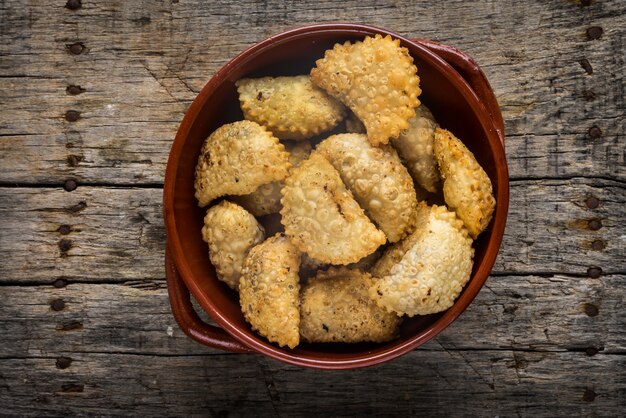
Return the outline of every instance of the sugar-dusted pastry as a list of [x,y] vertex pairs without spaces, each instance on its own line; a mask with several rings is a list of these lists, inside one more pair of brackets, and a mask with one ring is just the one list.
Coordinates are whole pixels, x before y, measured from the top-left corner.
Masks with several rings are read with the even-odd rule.
[[396,138],[392,140],[391,144],[395,148],[410,174],[417,184],[432,194],[440,190],[440,176],[434,153],[434,140],[435,130],[438,126],[431,112],[422,104],[416,110],[416,115],[409,120],[409,127],[405,130]]
[[[245,208],[255,216],[261,216],[273,213],[278,213],[281,208],[280,200],[281,198],[281,190],[284,185],[284,181],[275,181],[260,186],[253,192],[249,194],[240,196],[233,196],[231,199]],[[297,166],[300,162],[308,157],[311,151],[311,146],[308,141],[294,142],[283,143],[289,155],[289,161],[293,167]]]
[[424,315],[439,312],[450,308],[469,279],[472,268],[474,251],[471,239],[461,220],[452,212],[441,206],[429,206],[421,205],[419,209],[417,228],[413,234],[406,238],[407,244],[401,243],[388,249],[389,255],[384,255],[372,271],[379,278],[370,289],[370,297],[382,307],[399,315]]
[[311,78],[314,83],[348,106],[365,125],[370,142],[375,146],[388,143],[390,138],[398,137],[400,131],[408,128],[408,120],[416,114],[414,110],[420,103],[418,97],[421,93],[417,69],[407,49],[400,46],[400,41],[389,36],[383,37],[378,34],[374,37],[367,36],[364,40],[353,43],[336,44],[332,50],[327,50],[324,57],[318,60],[311,72]]
[[369,290],[374,281],[368,273],[355,269],[331,267],[328,271],[320,272],[302,287],[300,332],[302,340],[310,342],[344,342],[348,343],[363,342],[383,342],[397,337],[400,317],[379,307],[369,296]]
[[493,194],[491,181],[486,173],[476,160],[472,152],[457,138],[449,131],[438,128],[435,133],[435,143],[434,150],[444,183],[443,188],[444,199],[448,207],[456,212],[459,217],[463,221],[471,236],[475,239],[488,225],[492,217],[496,202]]
[[203,240],[209,244],[209,257],[216,270],[218,279],[223,281],[234,290],[238,290],[239,281],[244,258],[251,248],[265,239],[264,229],[253,216],[239,205],[227,201],[223,201],[209,208],[204,218],[204,225],[202,229]]
[[364,134],[341,134],[331,136],[318,145],[316,150],[328,160],[340,174],[342,180],[369,217],[385,234],[390,242],[396,242],[406,235],[415,212],[417,203],[413,181],[407,170],[402,164],[395,150],[389,145],[372,146]]
[[285,178],[291,165],[288,160],[289,155],[282,144],[266,129],[254,122],[248,121],[240,121],[221,126],[206,139],[202,147],[195,171],[195,195],[201,208],[208,205],[212,200],[224,195],[241,195],[251,193],[260,186],[269,182],[281,180]]
[[251,78],[240,79],[236,82],[241,108],[246,119],[254,121],[266,127],[280,139],[304,140],[334,127],[345,117],[345,108],[341,103],[321,89],[312,84],[309,75]]
[[324,157],[314,151],[309,158],[293,169],[285,181],[285,186],[282,190],[282,222],[285,227],[285,233],[301,251],[322,262],[334,264],[346,264],[357,261],[373,252],[387,240],[384,233],[376,228],[367,217],[352,195],[345,187],[338,172]]
[[299,344],[300,305],[299,296],[300,287],[298,273],[300,258],[300,253],[283,234],[277,234],[256,246],[249,252],[244,261],[239,287],[241,308],[245,318],[258,333],[273,342],[293,348]]

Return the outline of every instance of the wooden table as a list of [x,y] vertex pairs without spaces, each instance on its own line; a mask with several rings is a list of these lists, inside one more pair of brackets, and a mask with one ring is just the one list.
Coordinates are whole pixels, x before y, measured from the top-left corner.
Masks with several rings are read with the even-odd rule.
[[[262,416],[341,415],[618,416],[626,411],[626,264],[624,132],[626,2],[619,0],[396,1],[384,3],[367,0],[329,1],[118,1],[6,1],[0,6],[0,415],[155,415]],[[506,146],[511,179],[511,201],[507,231],[493,275],[466,313],[434,340],[400,359],[368,369],[338,373],[297,368],[257,355],[240,355],[211,350],[190,340],[178,328],[169,310],[163,265],[165,237],[161,205],[164,168],[172,140],[186,108],[213,73],[238,52],[269,35],[304,24],[331,20],[361,22],[382,26],[403,35],[441,41],[466,51],[480,63],[496,92],[506,123]]]

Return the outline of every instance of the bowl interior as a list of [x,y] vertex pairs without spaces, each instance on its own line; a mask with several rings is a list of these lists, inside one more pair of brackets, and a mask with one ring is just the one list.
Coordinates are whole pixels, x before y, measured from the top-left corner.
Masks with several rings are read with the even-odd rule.
[[[364,27],[339,27],[335,28],[319,28],[270,39],[241,54],[219,71],[205,87],[191,107],[180,128],[174,148],[179,147],[179,152],[173,153],[168,164],[168,181],[173,181],[173,225],[168,225],[168,236],[174,247],[179,246],[176,262],[185,281],[200,304],[226,329],[246,344],[281,359],[296,362],[300,359],[323,362],[357,362],[363,359],[388,355],[395,351],[406,351],[435,335],[464,310],[482,286],[494,262],[495,254],[485,257],[493,251],[494,222],[504,222],[506,208],[497,208],[491,225],[475,243],[476,253],[472,278],[453,308],[443,313],[404,320],[399,339],[385,344],[302,344],[294,350],[282,349],[257,336],[243,318],[236,294],[215,278],[215,272],[207,254],[207,245],[202,241],[201,234],[205,209],[198,208],[194,193],[194,169],[203,141],[214,130],[223,124],[243,119],[234,82],[243,77],[307,74],[324,52],[338,42],[362,39],[366,34],[387,33],[380,29]],[[502,173],[496,167],[504,162],[504,155],[493,127],[468,95],[459,91],[459,76],[449,67],[442,73],[442,61],[423,48],[400,38],[413,57],[417,66],[423,92],[420,98],[432,111],[441,126],[452,131],[468,146],[491,178],[498,203],[502,193]],[[495,249],[496,254],[501,238],[499,230]]]

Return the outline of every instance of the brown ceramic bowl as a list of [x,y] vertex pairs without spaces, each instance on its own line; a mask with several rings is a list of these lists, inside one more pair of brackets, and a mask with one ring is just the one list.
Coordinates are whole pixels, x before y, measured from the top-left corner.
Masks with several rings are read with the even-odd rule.
[[[247,49],[221,68],[205,86],[191,105],[181,124],[171,150],[166,172],[164,190],[164,215],[168,244],[166,259],[169,292],[174,314],[181,328],[191,337],[209,346],[236,352],[258,352],[289,363],[315,368],[344,369],[368,366],[387,361],[410,351],[434,337],[456,319],[468,306],[482,287],[494,264],[504,232],[508,206],[508,174],[504,151],[502,118],[492,91],[483,73],[473,60],[458,50],[433,42],[407,39],[380,28],[353,24],[319,24],[300,28],[273,36]],[[432,111],[440,125],[457,134],[474,154],[491,179],[497,203],[492,222],[475,243],[475,260],[471,279],[451,309],[438,314],[415,317],[404,321],[399,338],[384,344],[302,344],[292,350],[278,347],[253,332],[241,313],[237,295],[215,277],[215,272],[207,254],[207,246],[201,237],[204,209],[199,208],[194,197],[194,170],[202,143],[211,132],[223,124],[242,119],[234,82],[243,77],[307,74],[324,52],[338,42],[359,40],[378,33],[390,34],[408,48],[419,70],[423,92],[420,98]],[[204,323],[194,311],[190,302],[189,291],[221,329]]]

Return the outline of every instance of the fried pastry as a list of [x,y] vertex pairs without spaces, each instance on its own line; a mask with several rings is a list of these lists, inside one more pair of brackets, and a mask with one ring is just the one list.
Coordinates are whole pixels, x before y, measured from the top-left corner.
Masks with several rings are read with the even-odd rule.
[[382,307],[399,315],[405,314],[409,316],[430,314],[442,311],[451,307],[470,277],[473,261],[472,241],[461,220],[457,218],[455,213],[439,206],[423,206],[418,210],[423,212],[418,216],[425,221],[420,223],[413,234],[406,239],[410,241],[407,251],[403,254],[399,250],[402,245],[394,249],[393,259],[399,259],[398,263],[391,266],[386,274],[380,263],[374,271],[381,276],[370,289],[370,296]]
[[299,250],[322,262],[334,264],[346,264],[357,261],[373,252],[386,241],[384,233],[377,229],[367,217],[352,195],[345,187],[338,172],[324,157],[314,151],[309,158],[301,163],[299,167],[293,169],[285,181],[285,186],[282,190],[282,222],[285,227],[285,232]]
[[379,307],[369,298],[369,288],[373,285],[374,281],[368,273],[354,269],[331,267],[328,271],[320,272],[302,288],[300,334],[303,340],[310,342],[344,342],[348,343],[363,342],[383,342],[397,337],[400,317]]
[[269,182],[281,180],[287,176],[290,165],[284,146],[270,133],[266,129],[254,122],[248,121],[240,121],[221,126],[206,139],[202,147],[195,171],[195,195],[201,208],[208,205],[212,200],[224,195],[241,195],[251,193],[260,186]]
[[402,164],[396,152],[390,145],[372,146],[364,134],[341,134],[331,136],[318,145],[316,150],[326,158],[335,168],[339,173],[343,181],[372,221],[384,232],[390,242],[395,242],[399,240],[406,234],[417,205],[416,195],[412,179],[407,170]]
[[[273,213],[278,213],[281,208],[280,200],[281,198],[281,190],[284,185],[284,181],[277,181],[263,184],[253,192],[249,194],[241,196],[233,196],[231,199],[245,208],[255,216],[261,216]],[[289,155],[289,161],[293,167],[297,166],[300,162],[308,157],[311,151],[311,144],[307,141],[295,142],[283,143]]]
[[245,259],[239,286],[241,308],[245,318],[258,333],[273,342],[293,348],[299,344],[299,326],[300,322],[299,301],[299,293],[300,289],[298,273],[300,258],[300,253],[283,234],[277,234],[251,249]]
[[343,44],[336,44],[332,50],[327,50],[324,57],[316,62],[316,67],[311,70],[311,81],[348,106],[365,125],[370,142],[375,146],[388,143],[390,138],[398,137],[400,131],[408,128],[408,120],[416,114],[414,110],[420,103],[418,97],[421,93],[417,68],[413,63],[413,59],[406,48],[400,46],[400,41],[389,36],[383,37],[378,34],[374,37],[367,37],[362,41],[351,43],[347,41]]
[[495,206],[495,200],[490,179],[484,170],[476,160],[472,152],[468,150],[464,144],[449,131],[438,128],[435,132],[435,139],[434,150],[444,183],[443,188],[444,199],[448,207],[456,212],[459,217],[463,221],[471,236],[475,239],[488,225],[492,217]]
[[224,282],[233,289],[237,291],[244,258],[247,253],[252,247],[265,239],[264,229],[252,215],[240,206],[227,201],[223,201],[209,208],[204,218],[204,225],[202,229],[202,237],[209,247],[209,257],[216,270],[218,279]]
[[409,120],[409,127],[405,130],[396,138],[392,140],[391,144],[395,148],[410,174],[417,184],[430,193],[436,193],[440,188],[440,177],[439,172],[434,154],[434,138],[435,130],[438,126],[431,112],[422,104],[416,110],[416,115]]
[[286,139],[303,140],[335,127],[345,116],[345,108],[341,103],[319,88],[313,85],[308,75],[294,76],[247,78],[241,79],[236,82],[241,108],[246,119],[254,121],[266,127],[280,139]]

